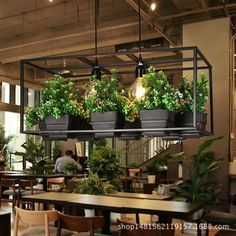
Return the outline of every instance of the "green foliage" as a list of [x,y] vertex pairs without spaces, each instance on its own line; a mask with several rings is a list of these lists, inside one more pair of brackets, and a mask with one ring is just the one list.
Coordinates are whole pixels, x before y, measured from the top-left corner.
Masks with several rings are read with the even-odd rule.
[[46,160],[43,159],[44,153],[44,147],[42,142],[37,142],[39,143],[34,142],[33,138],[29,137],[28,140],[21,146],[25,149],[25,153],[22,153],[22,155],[24,155],[26,159],[26,161],[30,162],[32,165],[32,167],[30,167],[30,172],[34,173],[35,174],[43,174],[46,169]]
[[8,143],[12,140],[13,136],[6,136],[4,127],[3,126],[1,122],[0,124],[0,170],[3,170],[6,165],[6,161],[7,161],[6,157],[7,151],[7,147]]
[[[178,102],[178,108],[179,112],[183,113],[184,112],[193,111],[193,82],[191,83],[185,78],[184,77],[179,85]],[[199,112],[206,113],[206,108],[205,106],[208,99],[208,95],[209,89],[207,84],[208,82],[204,73],[201,73],[200,76],[197,81],[197,100],[196,98],[197,105],[196,109],[198,113]]]
[[129,95],[117,95],[119,96],[119,100],[121,104],[121,110],[124,115],[126,121],[133,122],[137,119],[138,119],[139,115],[139,105],[137,101],[132,99],[127,96]]
[[115,191],[114,186],[108,181],[99,177],[97,173],[91,173],[90,171],[88,178],[84,180],[80,179],[78,179],[75,183],[74,181],[75,186],[74,193],[84,194],[88,194],[99,195],[110,193]]
[[73,173],[77,173],[78,171],[78,165],[77,167],[76,163],[70,162],[68,164],[67,162],[64,168],[65,172]]
[[62,151],[59,144],[56,142],[54,147],[53,150],[53,158],[55,162],[56,160],[56,159],[62,156]]
[[140,109],[145,109],[149,110],[156,109],[166,109],[170,111],[175,111],[177,107],[176,97],[177,99],[176,91],[172,88],[167,79],[166,75],[161,71],[157,73],[155,68],[151,66],[148,70],[147,74],[143,77],[142,81],[142,85],[145,89],[145,94],[144,96],[140,102]]
[[75,90],[71,81],[66,80],[60,75],[55,75],[53,80],[45,83],[45,88],[41,92],[41,97],[40,106],[36,108],[31,108],[27,109],[26,114],[26,125],[31,127],[47,116],[51,115],[57,119],[61,117],[66,114],[74,116],[79,116],[86,119],[88,117],[88,113],[85,109],[85,102],[79,92]]
[[119,158],[117,151],[107,146],[96,146],[93,150],[93,151],[90,157],[87,162],[91,172],[93,173],[97,173],[99,177],[108,180],[117,190],[121,189],[121,176],[123,173],[123,169],[120,167]]
[[151,174],[156,174],[156,172],[162,170],[160,169],[164,169],[162,168],[167,165],[167,161],[171,158],[173,158],[169,155],[162,156],[158,154],[157,155],[156,157],[152,157],[155,159],[148,165],[147,165],[146,169],[147,173],[153,175]]
[[179,196],[185,199],[189,202],[204,204],[205,205],[210,204],[214,204],[217,200],[217,190],[220,190],[221,186],[218,182],[214,181],[208,181],[208,175],[214,172],[220,168],[220,163],[222,162],[222,158],[220,159],[216,159],[214,153],[210,151],[204,152],[206,149],[212,145],[214,141],[221,139],[222,137],[217,138],[211,139],[206,141],[200,145],[196,153],[191,158],[193,164],[189,167],[190,171],[189,179],[186,180],[177,190]]
[[87,107],[90,112],[99,112],[116,111],[120,111],[121,107],[121,100],[120,102],[121,94],[120,89],[121,89],[118,82],[117,72],[113,69],[112,74],[110,79],[108,76],[102,76],[101,80],[98,80],[95,75],[92,78],[92,89],[86,101],[86,103]]

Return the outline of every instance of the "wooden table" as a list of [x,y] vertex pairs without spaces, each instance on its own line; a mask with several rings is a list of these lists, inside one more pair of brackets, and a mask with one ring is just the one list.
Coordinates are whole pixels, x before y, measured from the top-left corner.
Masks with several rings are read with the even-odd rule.
[[6,177],[11,178],[24,179],[41,178],[43,179],[43,190],[46,191],[47,191],[47,179],[52,178],[56,178],[60,177],[71,178],[75,177],[80,178],[85,177],[85,175],[84,173],[78,174],[73,174],[69,175],[62,173],[43,174],[33,174],[21,172],[7,171],[0,171],[0,177]]
[[133,213],[154,214],[159,215],[159,223],[167,223],[171,222],[172,218],[177,218],[184,219],[201,209],[200,205],[191,203],[170,201],[160,200],[144,199],[127,197],[121,197],[98,195],[76,194],[67,193],[49,192],[47,193],[37,194],[29,196],[23,196],[22,199],[28,201],[35,203],[36,202],[47,204],[54,204],[55,207],[59,206],[71,206],[90,209],[98,209],[102,210],[104,215],[105,221],[105,225],[103,229],[103,233],[109,234],[110,216],[110,212],[129,213]]
[[132,198],[144,199],[161,200],[165,200],[169,199],[174,196],[174,193],[171,193],[170,191],[169,195],[165,195],[149,194],[138,193],[122,192],[117,192],[113,193],[107,195],[109,196],[119,197]]

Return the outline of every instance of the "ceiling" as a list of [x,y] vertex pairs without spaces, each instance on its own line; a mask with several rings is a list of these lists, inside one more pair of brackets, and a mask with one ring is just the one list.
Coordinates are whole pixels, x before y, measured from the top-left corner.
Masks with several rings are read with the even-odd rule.
[[[1,0],[0,5],[0,60],[1,64],[18,62],[21,59],[59,55],[66,54],[94,53],[94,0],[54,0],[51,2],[48,0]],[[236,15],[236,0],[141,0],[142,32],[142,40],[154,39],[158,42],[158,46],[181,45],[182,25],[187,23],[217,18],[230,16],[232,20],[232,28],[234,24],[234,15]],[[120,49],[136,47],[137,45],[128,44],[131,42],[138,41],[138,0],[99,0],[98,29],[98,52],[114,52]],[[134,60],[134,58],[120,57],[105,58],[107,60],[117,61]],[[150,11],[150,4],[154,1],[158,4],[155,11]],[[180,55],[172,54],[170,55],[157,55],[160,57],[177,57]],[[153,54],[150,54],[145,57],[153,58]],[[144,46],[150,41],[145,41]],[[161,40],[159,45],[158,37]]]

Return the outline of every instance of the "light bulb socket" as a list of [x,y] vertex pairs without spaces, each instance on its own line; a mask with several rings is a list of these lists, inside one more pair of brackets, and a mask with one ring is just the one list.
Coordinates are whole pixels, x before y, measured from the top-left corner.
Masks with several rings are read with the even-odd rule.
[[101,78],[101,73],[100,69],[97,65],[93,67],[91,74],[92,76],[96,76],[96,79],[100,80]]
[[146,70],[142,62],[139,62],[137,66],[136,65],[135,74],[136,78],[140,77],[144,77],[143,76],[146,72]]

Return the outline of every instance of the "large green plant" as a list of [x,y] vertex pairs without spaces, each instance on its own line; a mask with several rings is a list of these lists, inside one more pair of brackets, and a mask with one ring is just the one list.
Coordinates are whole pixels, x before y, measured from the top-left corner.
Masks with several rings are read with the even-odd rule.
[[[186,78],[183,78],[180,83],[179,85],[178,102],[178,108],[179,112],[183,113],[184,112],[193,111],[193,82],[189,82]],[[208,82],[205,74],[201,72],[200,76],[197,81],[197,92],[196,107],[196,111],[199,112],[206,113],[206,103],[208,99],[209,88],[208,87]]]
[[101,112],[116,111],[120,111],[121,109],[121,103],[120,99],[121,89],[119,85],[119,83],[117,73],[115,70],[112,70],[112,74],[111,77],[106,75],[102,76],[101,80],[97,79],[95,75],[92,78],[92,89],[88,96],[87,100],[86,98],[86,103],[87,107],[90,112]]
[[62,151],[60,145],[56,142],[54,147],[53,150],[53,158],[54,161],[55,163],[56,159],[62,156]]
[[0,125],[0,170],[3,170],[6,165],[7,159],[6,157],[7,153],[7,147],[8,143],[12,140],[13,136],[6,136],[4,127],[3,126],[1,122]]
[[205,152],[206,149],[212,145],[214,141],[221,139],[223,137],[217,137],[219,138],[214,138],[206,141],[200,145],[197,151],[191,158],[191,164],[189,167],[190,172],[189,177],[177,190],[179,196],[183,198],[189,202],[198,203],[206,205],[215,203],[217,199],[217,190],[220,190],[221,186],[217,181],[208,181],[208,175],[214,172],[220,168],[220,164],[223,159],[216,159],[214,153],[210,151]]
[[121,189],[121,177],[123,173],[123,169],[120,167],[119,158],[117,151],[107,146],[96,146],[93,150],[93,151],[90,157],[87,162],[91,172],[93,173],[97,173],[99,177],[100,178],[108,180],[117,190]]
[[73,183],[75,186],[74,193],[87,194],[100,195],[110,193],[115,191],[114,186],[108,181],[99,177],[97,173],[91,173],[90,171],[88,178],[83,180],[81,179],[79,179],[73,182]]
[[142,78],[142,85],[145,89],[145,94],[140,103],[140,108],[149,110],[156,109],[166,109],[170,111],[175,111],[177,106],[176,97],[177,99],[176,90],[171,87],[165,74],[161,71],[157,73],[155,68],[151,66],[148,70],[147,74]]
[[25,153],[18,153],[18,155],[22,155],[25,156],[26,161],[30,162],[32,165],[29,169],[30,172],[36,174],[43,174],[46,170],[46,160],[43,159],[44,155],[44,146],[42,142],[35,142],[33,138],[31,137],[27,138],[29,139],[21,146],[25,149]]
[[82,118],[87,118],[87,114],[85,111],[85,101],[79,93],[80,92],[75,90],[71,81],[65,80],[61,75],[55,75],[53,80],[45,83],[45,88],[41,91],[41,95],[40,106],[35,108],[31,108],[27,109],[26,114],[26,125],[30,126],[30,127],[38,123],[38,122],[46,117],[51,115],[57,119],[61,117],[66,114],[74,116],[79,116]]

